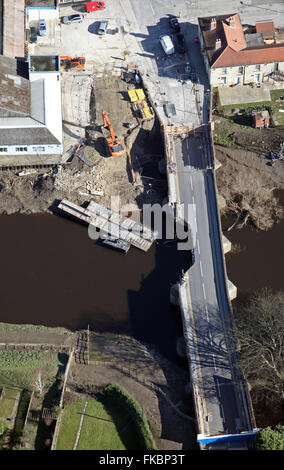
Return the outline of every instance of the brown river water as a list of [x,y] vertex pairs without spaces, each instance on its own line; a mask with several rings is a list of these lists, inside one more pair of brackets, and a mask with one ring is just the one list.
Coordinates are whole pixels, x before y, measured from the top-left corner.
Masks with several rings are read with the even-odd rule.
[[[177,251],[173,242],[166,245],[158,241],[146,254],[132,247],[126,255],[95,244],[88,236],[87,227],[65,218],[54,215],[12,215],[0,217],[1,251],[0,322],[38,324],[52,327],[61,326],[73,330],[88,327],[99,332],[112,332],[134,336],[138,340],[152,344],[166,357],[173,360],[176,358],[176,338],[182,334],[182,327],[179,309],[172,306],[169,301],[170,286],[177,281],[182,269],[188,269],[189,258],[183,251]],[[244,300],[252,293],[266,286],[276,290],[283,288],[283,256],[284,220],[267,232],[257,232],[247,228],[240,230],[236,229],[226,233],[225,229],[232,221],[224,218],[222,224],[224,232],[233,243],[237,243],[241,248],[241,252],[226,254],[228,278],[238,287],[238,301]]]
[[132,247],[126,255],[98,245],[88,237],[88,228],[64,217],[53,215],[12,215],[0,217],[1,253],[0,322],[38,324],[52,327],[61,326],[73,330],[84,328],[89,324],[91,329],[102,332],[112,332],[131,335],[137,339],[154,345],[166,357],[173,360],[176,356],[176,338],[182,334],[181,318],[178,308],[171,306],[169,299],[170,286],[177,281],[182,269],[188,269],[185,260],[184,252],[176,251],[174,244],[163,245],[159,241],[146,253]]
[[[280,223],[276,224],[268,231],[257,231],[248,227],[240,229],[236,229],[226,232],[226,228],[230,226],[232,222],[232,218],[223,218],[222,224],[224,235],[234,244],[241,249],[235,253],[230,253],[226,254],[226,262],[228,278],[237,286],[238,292],[238,301],[246,300],[251,294],[257,292],[265,287],[269,287],[274,291],[283,290],[283,268],[284,258],[283,253],[284,231],[284,218]],[[283,191],[278,194],[281,203],[284,204],[284,193]]]

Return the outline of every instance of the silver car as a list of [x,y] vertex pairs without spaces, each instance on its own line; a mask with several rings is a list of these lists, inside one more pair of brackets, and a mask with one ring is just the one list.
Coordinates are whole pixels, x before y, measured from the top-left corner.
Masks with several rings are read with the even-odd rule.
[[47,34],[46,23],[44,19],[40,19],[42,20],[39,20],[38,25],[38,31],[40,36],[45,36]]
[[79,22],[80,24],[83,20],[84,16],[83,14],[73,14],[75,15],[66,16],[62,18],[62,22],[65,24],[69,24]]

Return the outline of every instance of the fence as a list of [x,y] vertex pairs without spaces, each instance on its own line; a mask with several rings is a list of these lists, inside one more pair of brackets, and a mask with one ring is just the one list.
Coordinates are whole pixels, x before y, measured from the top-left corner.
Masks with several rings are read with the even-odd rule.
[[64,381],[62,389],[61,396],[59,404],[60,410],[57,420],[54,432],[51,448],[51,450],[55,450],[56,448],[59,431],[62,417],[63,413],[63,401],[65,389],[69,371],[73,359],[73,355],[74,351],[72,348],[65,371]]

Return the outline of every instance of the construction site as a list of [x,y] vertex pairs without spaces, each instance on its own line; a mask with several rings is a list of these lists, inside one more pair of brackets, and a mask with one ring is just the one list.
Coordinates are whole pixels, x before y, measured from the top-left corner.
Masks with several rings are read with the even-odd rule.
[[[48,211],[54,200],[66,197],[79,204],[92,199],[109,206],[112,195],[120,196],[121,205],[131,205],[140,209],[144,202],[161,202],[167,193],[167,181],[158,168],[162,171],[162,165],[158,163],[163,159],[163,144],[159,123],[153,113],[142,88],[135,83],[136,68],[116,77],[111,73],[103,77],[94,77],[90,93],[89,114],[89,125],[83,127],[77,122],[65,124],[68,118],[63,123],[63,127],[66,150],[61,164],[56,167],[46,168],[37,165],[30,169],[20,168],[4,168],[0,176],[1,191],[0,196],[1,213],[13,213],[18,212],[27,213]],[[110,134],[108,126],[104,125],[102,111],[106,114],[111,127],[120,140],[124,151],[118,156],[111,157],[106,140]],[[80,128],[80,137],[75,133]],[[139,91],[135,97],[135,90]]]

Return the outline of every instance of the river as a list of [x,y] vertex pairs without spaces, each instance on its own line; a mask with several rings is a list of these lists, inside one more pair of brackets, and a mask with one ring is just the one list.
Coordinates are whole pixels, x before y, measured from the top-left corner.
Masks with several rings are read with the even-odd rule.
[[[227,217],[222,219],[222,227],[225,235],[233,244],[238,246],[237,251],[226,254],[226,262],[228,277],[238,288],[237,298],[240,302],[247,299],[252,293],[257,292],[263,288],[268,287],[274,291],[283,290],[283,253],[284,227],[284,218],[280,223],[276,224],[268,231],[257,231],[249,227],[238,229],[234,229],[229,232],[225,230],[232,223],[232,219]],[[284,192],[279,193],[281,203],[284,202]]]
[[61,326],[73,330],[84,328],[89,324],[91,329],[130,335],[141,341],[155,345],[158,351],[169,359],[176,360],[176,338],[182,334],[181,317],[178,308],[171,306],[169,302],[169,292],[171,284],[176,282],[182,269],[188,268],[184,261],[184,253],[158,241],[146,254],[132,247],[126,255],[95,244],[88,236],[87,227],[62,217],[54,215],[12,215],[0,217],[1,242],[2,246],[1,255],[0,322],[38,324],[52,327]]
[[[61,326],[73,330],[84,328],[89,324],[91,329],[102,332],[110,332],[131,335],[137,339],[154,345],[161,354],[174,361],[176,357],[176,338],[182,335],[182,325],[179,309],[170,305],[169,300],[170,285],[176,282],[182,269],[187,269],[189,259],[172,244],[164,245],[159,241],[146,253],[133,248],[125,255],[95,244],[88,236],[87,228],[71,220],[55,215],[12,215],[0,217],[1,243],[1,265],[2,281],[0,289],[0,322],[38,324],[52,327]],[[228,278],[238,287],[238,302],[267,285],[276,290],[283,288],[282,264],[282,243],[284,231],[284,219],[267,232],[257,232],[248,228],[240,230],[235,229],[226,234],[233,244],[239,244],[241,252],[226,254]],[[222,220],[223,230],[231,224],[228,218]]]

